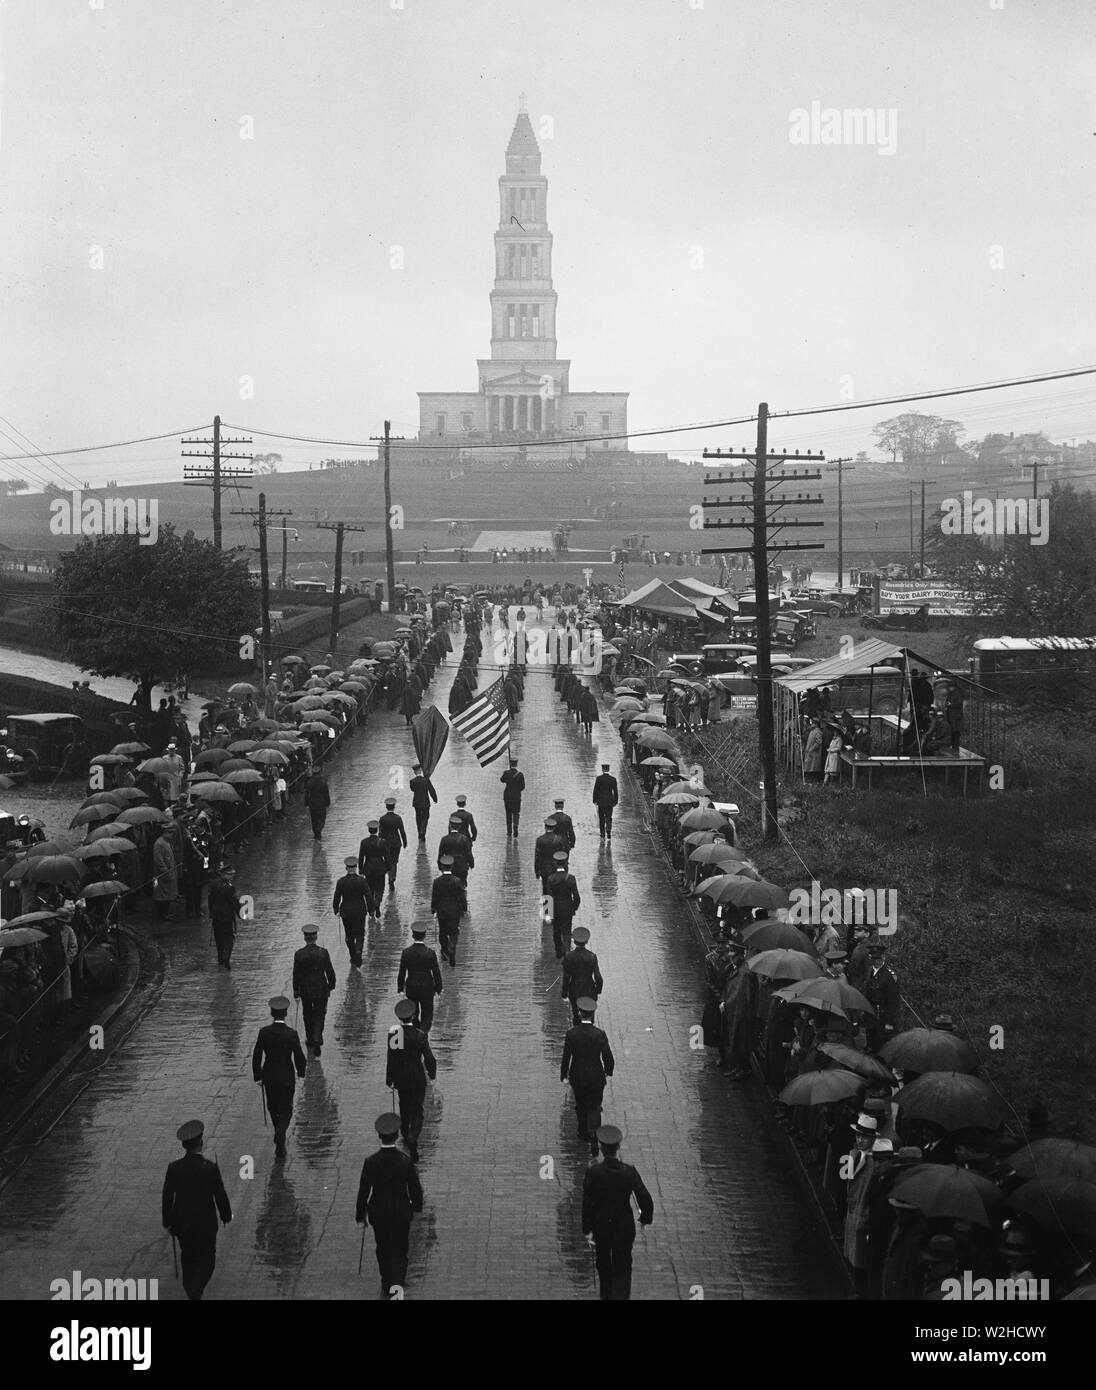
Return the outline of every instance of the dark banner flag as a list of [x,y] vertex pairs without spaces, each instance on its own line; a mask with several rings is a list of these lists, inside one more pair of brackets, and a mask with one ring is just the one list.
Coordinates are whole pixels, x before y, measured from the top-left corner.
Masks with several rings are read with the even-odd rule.
[[415,718],[412,725],[412,738],[417,757],[425,775],[429,778],[439,762],[448,740],[449,732],[449,723],[436,706],[431,705],[428,709]]

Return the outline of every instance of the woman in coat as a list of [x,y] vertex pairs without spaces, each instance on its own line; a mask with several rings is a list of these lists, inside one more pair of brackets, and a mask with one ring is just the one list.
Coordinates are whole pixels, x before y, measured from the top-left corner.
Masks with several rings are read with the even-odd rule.
[[841,732],[835,729],[826,753],[824,775],[824,781],[827,785],[832,781],[836,783],[840,781],[840,755],[844,746],[844,741]]
[[822,781],[825,739],[819,719],[815,718],[811,720],[811,725],[806,739],[804,751],[804,775],[807,780]]
[[164,921],[168,916],[171,904],[177,896],[178,888],[177,866],[174,853],[170,839],[161,834],[153,844],[153,863],[154,885],[153,896],[157,918]]

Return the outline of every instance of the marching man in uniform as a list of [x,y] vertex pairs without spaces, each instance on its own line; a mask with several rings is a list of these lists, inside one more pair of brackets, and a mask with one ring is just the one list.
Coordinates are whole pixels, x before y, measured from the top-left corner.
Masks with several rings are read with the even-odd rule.
[[268,1001],[273,1021],[260,1030],[253,1053],[252,1063],[254,1080],[263,1085],[274,1132],[275,1155],[280,1158],[286,1155],[285,1137],[292,1114],[296,1079],[305,1077],[307,1062],[296,1030],[285,1023],[290,1001],[284,996],[275,996]]
[[293,997],[302,1002],[306,1043],[310,1053],[318,1057],[321,1053],[328,998],[336,983],[336,978],[329,952],[317,944],[318,928],[311,923],[302,928],[306,944],[295,953],[293,968]]
[[219,1168],[212,1162],[202,1157],[204,1127],[201,1121],[194,1120],[181,1125],[176,1134],[185,1151],[184,1157],[169,1164],[162,1192],[162,1224],[179,1242],[183,1287],[189,1300],[198,1302],[215,1269],[218,1215],[225,1226],[232,1220],[231,1208]]
[[602,839],[612,839],[612,831],[613,811],[619,801],[619,789],[617,779],[610,774],[610,763],[601,763],[601,774],[595,779],[592,800],[597,807],[599,820],[599,832]]
[[603,1125],[597,1131],[596,1138],[600,1143],[604,1156],[603,1161],[590,1164],[584,1177],[582,1209],[582,1233],[594,1240],[601,1301],[630,1300],[633,1244],[635,1237],[635,1225],[631,1204],[634,1195],[639,1209],[641,1225],[650,1225],[653,1220],[654,1202],[636,1169],[620,1160],[618,1154],[622,1138],[621,1130],[611,1125]]
[[423,1106],[428,1075],[432,1081],[436,1076],[436,1063],[426,1033],[411,1024],[416,1012],[416,1004],[409,999],[401,999],[394,1008],[398,1023],[389,1029],[386,1074],[386,1084],[398,1093],[400,1132],[406,1143],[411,1160],[414,1164],[419,1161],[418,1142],[423,1122]]
[[356,1220],[360,1225],[373,1224],[377,1258],[383,1290],[386,1297],[400,1299],[406,1277],[410,1227],[413,1213],[421,1213],[423,1206],[422,1187],[412,1160],[395,1146],[400,1130],[400,1120],[395,1114],[382,1114],[374,1124],[381,1141],[381,1148],[366,1158],[363,1164],[356,1204]]
[[598,1151],[597,1130],[601,1123],[601,1109],[606,1080],[614,1074],[615,1061],[605,1033],[593,1024],[596,1000],[583,996],[576,1001],[581,1022],[566,1033],[560,1076],[561,1082],[571,1084],[574,1094],[580,1141],[590,1142],[592,1155],[596,1156]]
[[389,855],[388,880],[390,893],[394,892],[399,857],[402,849],[406,849],[408,843],[405,826],[402,817],[395,811],[396,797],[387,797],[385,801],[386,812],[379,818],[378,826],[380,835],[385,842]]
[[398,970],[397,989],[416,1005],[415,1024],[428,1034],[433,1021],[435,997],[443,992],[443,985],[437,953],[424,943],[429,923],[416,923],[412,925],[413,944],[402,951]]

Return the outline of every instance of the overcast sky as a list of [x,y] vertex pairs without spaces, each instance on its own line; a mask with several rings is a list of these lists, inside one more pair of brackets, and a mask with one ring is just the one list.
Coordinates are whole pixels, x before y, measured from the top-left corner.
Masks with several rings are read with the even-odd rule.
[[[1024,375],[1092,362],[1096,282],[1096,5],[1073,0],[741,0],[402,0],[185,0],[9,0],[3,12],[0,244],[0,414],[40,446],[60,449],[194,427],[217,413],[245,427],[347,440],[417,429],[417,390],[475,390],[477,356],[487,356],[498,177],[522,90],[542,140],[562,358],[570,358],[573,390],[628,390],[634,430],[750,414],[762,398],[775,410]],[[992,428],[1045,429],[1056,437],[1096,437],[1092,380],[939,406],[979,435]],[[891,154],[869,145],[793,144],[791,112],[821,107],[882,110]],[[79,477],[178,475],[178,445],[62,460]],[[780,431],[777,442],[868,447],[870,424],[894,409]],[[748,443],[749,429],[682,436],[668,443],[692,448]],[[256,435],[256,444],[299,459],[340,449],[296,451]],[[240,378],[253,378],[254,400],[240,399]],[[0,474],[27,471],[0,458]]]

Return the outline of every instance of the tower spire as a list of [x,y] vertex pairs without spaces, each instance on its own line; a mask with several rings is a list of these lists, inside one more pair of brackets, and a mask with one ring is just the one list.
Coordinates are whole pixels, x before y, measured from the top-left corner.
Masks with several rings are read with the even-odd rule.
[[527,101],[525,92],[524,91],[519,94],[518,107],[519,114],[523,113],[527,113]]

